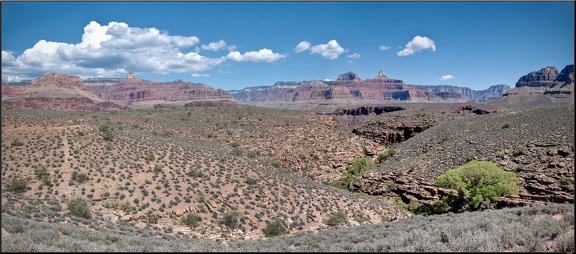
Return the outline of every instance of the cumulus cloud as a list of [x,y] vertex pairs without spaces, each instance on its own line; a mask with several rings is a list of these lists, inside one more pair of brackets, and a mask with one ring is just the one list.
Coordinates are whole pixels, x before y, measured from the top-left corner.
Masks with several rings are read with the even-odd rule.
[[391,48],[390,46],[388,46],[382,45],[378,48],[383,51],[387,50]]
[[[207,57],[193,51],[192,47],[201,48],[205,50],[217,51],[226,48],[231,51],[235,50],[235,46],[227,45],[224,40],[203,45],[198,45],[200,41],[197,36],[182,36],[172,35],[165,31],[161,31],[155,28],[145,28],[131,27],[127,24],[122,22],[110,22],[106,25],[102,25],[92,20],[84,29],[81,42],[74,44],[41,40],[18,56],[14,52],[2,50],[2,80],[18,81],[24,79],[30,79],[42,76],[45,72],[55,72],[84,77],[112,77],[123,76],[128,71],[138,73],[167,74],[174,73],[195,73],[207,70],[224,63],[228,59],[226,55],[218,57]],[[266,48],[256,52],[249,52],[240,57],[245,61],[262,61],[271,62],[285,57]]]
[[225,58],[237,62],[249,61],[256,62],[274,62],[286,57],[286,55],[275,53],[269,49],[265,48],[258,51],[252,51],[242,54],[237,51],[228,52],[230,53]]
[[207,45],[201,45],[201,48],[204,50],[217,51],[225,47],[226,47],[226,42],[223,40],[219,40],[218,42],[214,42],[210,43]]
[[311,45],[310,42],[304,41],[301,42],[296,46],[295,51],[297,53],[301,52],[305,50],[308,50],[309,49]]
[[336,40],[331,40],[326,44],[321,44],[313,46],[309,42],[305,41],[300,42],[296,47],[294,51],[298,53],[306,50],[310,50],[312,54],[319,54],[323,57],[327,59],[332,60],[336,59],[341,54],[349,51],[341,47]]
[[415,53],[425,49],[429,49],[435,52],[436,48],[434,41],[426,37],[419,36],[415,36],[411,41],[407,43],[404,49],[398,52],[397,53],[398,56],[403,56],[414,55]]
[[454,76],[449,74],[450,75],[445,75],[440,78],[439,79],[439,80],[443,80],[443,81],[452,79],[456,78]]
[[195,77],[207,77],[211,76],[208,74],[204,74],[194,73],[190,76]]

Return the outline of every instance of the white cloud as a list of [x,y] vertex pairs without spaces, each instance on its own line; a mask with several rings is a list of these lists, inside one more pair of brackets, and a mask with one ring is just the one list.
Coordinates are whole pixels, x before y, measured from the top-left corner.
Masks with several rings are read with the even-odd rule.
[[321,54],[325,58],[331,60],[337,59],[339,55],[345,52],[348,52],[348,50],[341,47],[336,40],[331,40],[326,44],[321,44],[313,46],[307,41],[303,41],[298,44],[295,49],[297,53],[301,52],[305,50],[310,50],[312,54]]
[[378,48],[383,51],[387,50],[391,48],[390,46],[388,46],[382,45]]
[[444,80],[442,81],[448,80],[456,78],[455,77],[449,74],[450,75],[445,75],[440,78],[438,79],[440,80]]
[[226,42],[223,40],[219,40],[218,42],[214,42],[210,43],[207,45],[201,45],[201,48],[205,50],[217,51],[225,47],[226,47]]
[[332,79],[327,78],[322,81],[332,81]]
[[2,50],[2,80],[18,81],[24,79],[30,79],[42,76],[45,72],[54,72],[83,77],[121,77],[125,75],[126,70],[137,73],[165,74],[176,73],[198,73],[218,66],[229,60],[264,62],[273,62],[285,57],[268,49],[242,54],[235,58],[235,54],[231,52],[232,56],[207,57],[200,54],[201,49],[217,51],[225,48],[231,51],[236,49],[234,45],[229,45],[223,40],[205,45],[198,45],[200,41],[197,36],[176,36],[155,28],[145,28],[131,27],[127,24],[122,22],[110,22],[106,25],[101,25],[93,20],[86,25],[80,42],[76,44],[41,40],[18,56],[14,52]]
[[195,77],[207,77],[211,76],[208,74],[204,74],[194,73],[190,76]]
[[311,44],[309,43],[311,42],[303,41],[301,42],[296,46],[295,51],[297,53],[301,52],[305,50],[308,50],[309,49]]
[[259,62],[274,62],[286,57],[286,55],[275,53],[269,49],[265,48],[258,51],[252,51],[242,54],[237,51],[228,52],[230,53],[226,56],[226,60],[227,59],[238,62],[246,61]]
[[351,63],[356,59],[361,57],[361,55],[357,53],[352,53],[354,54],[348,55],[348,58],[351,58],[351,60],[349,60],[349,63]]
[[426,37],[419,36],[415,36],[411,41],[407,43],[404,49],[398,52],[397,53],[398,56],[403,56],[414,55],[415,53],[420,51],[424,49],[429,49],[433,51],[436,51],[436,47],[434,41]]
[[361,56],[361,55],[357,53],[353,53],[352,55],[348,55],[348,57],[354,59],[362,57]]

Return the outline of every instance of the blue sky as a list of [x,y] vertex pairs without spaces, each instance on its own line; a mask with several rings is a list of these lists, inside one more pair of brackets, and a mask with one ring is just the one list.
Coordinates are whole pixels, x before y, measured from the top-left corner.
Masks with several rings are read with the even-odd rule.
[[278,81],[294,81],[336,79],[339,74],[353,71],[363,79],[374,78],[381,69],[389,78],[400,79],[408,84],[425,85],[457,85],[479,90],[498,84],[514,85],[521,76],[548,66],[555,66],[560,69],[574,62],[574,2],[32,2],[2,2],[2,82],[40,77],[48,71],[88,77],[125,77],[127,72],[134,72],[142,79],[161,81],[185,80],[227,90],[253,86],[272,85]]

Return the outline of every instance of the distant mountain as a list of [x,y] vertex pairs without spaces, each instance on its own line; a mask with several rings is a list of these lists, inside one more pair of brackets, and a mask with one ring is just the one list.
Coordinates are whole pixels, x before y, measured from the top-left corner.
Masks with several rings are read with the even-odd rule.
[[146,107],[174,105],[183,106],[214,106],[236,104],[232,96],[221,89],[215,89],[203,84],[195,84],[179,80],[172,82],[156,82],[141,80],[133,73],[129,73],[125,79],[111,78],[101,78],[87,79],[88,87],[79,77],[53,73],[47,73],[42,77],[31,82],[31,85],[22,85],[16,86],[2,83],[2,101],[8,104],[31,108],[59,110],[103,110],[113,108]]
[[537,71],[533,71],[526,75],[521,77],[516,84],[515,88],[505,93],[502,98],[491,102],[493,104],[509,104],[529,106],[544,106],[561,103],[574,103],[574,65],[567,65],[560,73],[555,66],[548,66]]
[[509,85],[503,84],[497,84],[499,85],[494,85],[484,90],[474,90],[467,87],[463,87],[447,85],[425,85],[419,86],[436,93],[448,92],[459,93],[464,97],[469,100],[473,100],[479,102],[484,102],[495,99],[499,98],[505,93],[511,89]]
[[62,74],[52,73],[46,73],[43,77],[34,80],[30,86],[10,86],[6,84],[2,84],[2,101],[6,104],[38,109],[61,110],[91,110],[96,111],[114,108],[122,108],[113,102],[106,102],[94,94],[94,91],[84,85],[79,77]]
[[299,109],[310,110],[318,112],[330,112],[341,106],[375,104],[394,102],[465,102],[471,100],[485,101],[498,97],[510,88],[505,85],[494,86],[483,91],[476,91],[466,88],[451,86],[419,86],[406,84],[401,80],[388,78],[382,70],[376,78],[363,80],[353,72],[342,73],[335,81],[323,81],[319,80],[296,82],[277,82],[271,86],[248,87],[244,89],[228,91],[238,103],[251,105],[278,108]]

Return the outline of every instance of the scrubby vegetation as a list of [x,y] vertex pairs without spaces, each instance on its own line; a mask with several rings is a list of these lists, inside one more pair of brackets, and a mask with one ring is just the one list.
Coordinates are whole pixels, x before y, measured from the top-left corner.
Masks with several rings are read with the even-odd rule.
[[176,239],[172,238],[158,239],[149,237],[150,232],[127,225],[121,230],[104,229],[97,231],[81,228],[77,226],[39,222],[3,214],[2,219],[2,226],[6,231],[1,240],[3,252],[53,252],[57,251],[72,252],[117,252],[121,251],[140,252],[228,252],[232,251],[251,252],[443,252],[499,252],[503,251],[522,252],[574,252],[574,207],[570,204],[559,205],[539,206],[470,212],[458,214],[450,213],[425,217],[421,216],[378,224],[366,224],[350,228],[335,228],[315,233],[303,233],[275,237],[264,240],[250,240],[219,242],[211,240],[193,239]]
[[[392,162],[406,163],[405,155],[418,152],[418,156],[427,155],[424,151],[407,149],[400,144],[378,156],[383,147],[367,139],[333,128],[330,116],[291,111],[240,106],[236,107],[204,107],[184,109],[141,109],[111,112],[69,112],[37,111],[10,107],[2,109],[2,218],[7,237],[2,238],[3,250],[42,251],[403,251],[459,251],[480,249],[471,239],[464,239],[462,234],[479,235],[483,244],[492,243],[495,250],[569,249],[571,236],[562,232],[573,228],[565,218],[571,210],[564,210],[552,233],[517,233],[517,237],[500,242],[491,237],[510,235],[527,227],[545,227],[538,224],[521,225],[512,215],[509,222],[495,219],[503,214],[493,214],[482,219],[499,223],[485,225],[472,213],[464,213],[472,220],[467,224],[447,206],[451,202],[446,198],[430,206],[415,202],[402,209],[390,193],[352,193],[347,190],[352,180],[363,180],[381,169],[404,176],[415,174],[427,164],[410,165],[400,171]],[[507,146],[501,154],[519,161],[508,164],[507,170],[525,165],[525,171],[534,170],[534,164],[522,164],[526,159],[549,151],[551,155],[544,158],[551,171],[567,167],[564,158],[574,153],[561,147],[542,148],[530,143],[519,142]],[[450,153],[440,159],[447,165],[470,154],[482,159],[486,156],[478,151],[467,150],[465,155]],[[573,175],[564,174],[552,179],[567,189],[573,185]],[[516,146],[526,146],[526,155],[511,156]],[[417,149],[433,149],[442,135],[433,135],[432,146],[422,145]],[[505,233],[495,226],[509,223],[516,225]],[[444,238],[437,238],[436,222],[443,227]],[[432,216],[407,219],[414,213]],[[535,237],[547,239],[528,246]],[[340,189],[322,184],[335,181]],[[16,138],[26,145],[12,146]],[[495,124],[493,129],[510,132]],[[404,183],[415,185],[409,178]],[[549,226],[554,221],[545,219]]]

